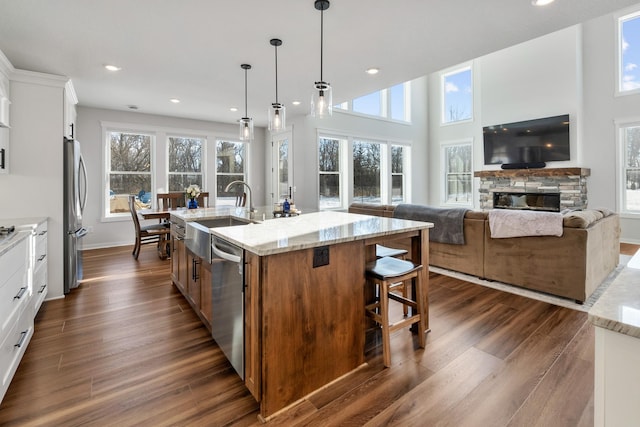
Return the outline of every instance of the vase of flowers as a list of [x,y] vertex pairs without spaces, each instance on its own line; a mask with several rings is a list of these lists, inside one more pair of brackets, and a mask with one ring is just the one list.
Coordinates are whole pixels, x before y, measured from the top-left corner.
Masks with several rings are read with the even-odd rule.
[[189,200],[188,205],[188,209],[193,209],[198,208],[197,200],[196,199],[200,194],[200,190],[198,185],[192,184],[186,188],[185,192],[186,196]]

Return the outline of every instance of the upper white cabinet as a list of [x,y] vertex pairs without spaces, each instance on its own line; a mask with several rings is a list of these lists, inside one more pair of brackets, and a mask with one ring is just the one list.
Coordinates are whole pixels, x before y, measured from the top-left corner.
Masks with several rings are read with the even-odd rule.
[[10,107],[11,103],[10,98],[10,81],[8,76],[12,67],[4,55],[0,51],[0,174],[5,174],[9,173],[9,140],[10,134],[9,130],[10,124]]

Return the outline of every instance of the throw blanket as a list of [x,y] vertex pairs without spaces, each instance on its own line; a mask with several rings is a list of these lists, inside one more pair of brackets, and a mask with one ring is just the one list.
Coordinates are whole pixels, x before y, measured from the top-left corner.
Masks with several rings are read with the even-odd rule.
[[400,204],[394,209],[393,216],[395,218],[431,222],[435,225],[429,232],[429,240],[435,242],[451,244],[464,244],[464,216],[468,209],[460,208],[437,208],[413,204]]
[[489,224],[492,238],[503,238],[533,236],[562,236],[563,232],[563,215],[560,213],[522,210],[494,209],[489,211],[488,216]]

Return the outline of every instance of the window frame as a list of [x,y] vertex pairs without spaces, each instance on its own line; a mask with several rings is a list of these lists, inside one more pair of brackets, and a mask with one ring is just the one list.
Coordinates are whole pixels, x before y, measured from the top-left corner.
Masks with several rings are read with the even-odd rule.
[[[215,191],[209,192],[211,201],[215,207],[224,206],[235,206],[235,199],[233,204],[225,203],[220,202],[218,194],[218,178],[220,175],[225,176],[240,175],[240,173],[225,172],[221,173],[218,172],[217,164],[218,158],[218,144],[221,142],[226,142],[235,144],[239,144],[243,146],[243,154],[244,158],[243,164],[242,179],[244,182],[248,182],[248,176],[249,164],[248,160],[249,156],[249,150],[250,144],[245,141],[240,141],[238,137],[216,137],[214,141],[215,146],[213,149],[213,167],[214,185]],[[255,200],[248,200],[247,203],[251,203],[255,206]]]
[[[199,186],[202,188],[206,188],[206,163],[207,155],[206,151],[207,143],[207,137],[203,135],[194,135],[177,132],[166,133],[166,162],[165,171],[167,178],[167,187],[169,192],[174,192],[180,190],[171,190],[170,185],[172,175],[200,175],[202,184]],[[170,138],[198,139],[202,142],[200,158],[200,164],[201,168],[200,172],[189,173],[185,172],[173,172],[169,170],[170,164]]]
[[[468,64],[460,65],[441,72],[440,77],[440,122],[441,126],[448,126],[473,122],[474,118],[474,73],[473,64],[469,63]],[[469,70],[470,76],[470,113],[469,118],[467,118],[460,120],[445,121],[446,111],[445,112],[446,104],[446,78],[453,75],[461,73]]]
[[[316,188],[318,189],[317,204],[318,209],[327,210],[346,210],[350,204],[355,202],[353,180],[354,175],[353,152],[354,141],[381,144],[381,173],[380,180],[381,204],[394,205],[392,199],[392,146],[399,146],[403,147],[403,162],[404,188],[403,201],[395,203],[411,203],[412,194],[411,175],[412,164],[411,159],[412,141],[387,140],[366,136],[346,134],[338,134],[334,132],[318,129],[316,136]],[[341,171],[340,186],[341,206],[334,208],[320,208],[319,181],[319,150],[320,138],[337,139],[341,141],[340,151],[341,155],[340,163]]]
[[[465,138],[463,139],[444,142],[440,144],[441,155],[440,170],[442,171],[441,180],[441,196],[440,198],[442,205],[447,206],[470,207],[471,209],[474,205],[475,184],[474,182],[473,169],[474,161],[473,138]],[[468,146],[470,151],[470,169],[468,173],[470,177],[470,192],[469,201],[463,202],[450,201],[448,200],[449,164],[447,154],[447,149],[456,146]]]
[[[623,47],[622,27],[624,22],[636,19],[640,19],[640,9],[636,9],[622,14],[617,15],[615,19],[616,25],[615,24],[616,38],[615,36],[616,44],[616,73],[615,92],[615,96],[623,96],[640,94],[640,86],[634,89],[624,90],[622,88],[624,73],[624,68],[622,63],[623,59]],[[639,66],[640,68],[640,64],[635,64]]]
[[131,216],[130,212],[124,212],[110,213],[110,191],[111,159],[110,150],[111,146],[110,135],[113,133],[121,133],[145,135],[151,137],[150,146],[150,162],[151,162],[149,174],[151,178],[151,190],[154,198],[156,193],[152,190],[155,188],[157,164],[156,152],[157,138],[156,132],[142,128],[131,127],[124,125],[109,125],[102,123],[102,130],[103,157],[102,162],[103,176],[102,183],[103,195],[101,198],[101,221],[104,222],[128,220]]
[[626,161],[626,148],[625,129],[632,127],[640,127],[640,117],[615,121],[616,141],[616,163],[617,179],[616,204],[621,217],[633,218],[636,219],[640,218],[640,210],[631,210],[627,209],[626,184],[626,174],[627,170]]
[[[317,181],[318,199],[317,201],[318,209],[323,210],[340,210],[345,209],[345,200],[349,200],[347,180],[348,172],[348,152],[349,142],[348,137],[331,134],[328,133],[318,132],[316,140],[317,142],[316,152],[317,158],[316,164],[317,170]],[[339,163],[338,172],[320,172],[319,158],[320,140],[322,139],[339,140]],[[322,207],[320,199],[320,175],[338,175],[339,191],[339,206],[333,207]]]
[[[361,96],[339,104],[335,104],[333,111],[338,111],[342,113],[363,117],[372,118],[379,120],[387,121],[395,123],[409,125],[412,123],[411,107],[411,80],[398,84],[391,87],[368,93]],[[377,93],[379,94],[380,102],[380,115],[374,115],[356,111],[353,108],[353,101]],[[404,107],[403,120],[392,118],[392,103],[391,88],[403,84],[403,101]]]

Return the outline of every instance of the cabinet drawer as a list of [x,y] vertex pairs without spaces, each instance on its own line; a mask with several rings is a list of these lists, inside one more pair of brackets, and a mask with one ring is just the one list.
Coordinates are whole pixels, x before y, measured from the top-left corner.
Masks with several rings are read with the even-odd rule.
[[34,316],[37,314],[48,292],[48,282],[47,265],[46,260],[35,273],[33,281],[33,298]]
[[[0,269],[3,273],[3,281],[0,285],[0,337],[3,337],[7,330],[17,317],[31,298],[32,290],[29,283],[27,261],[28,257],[27,246],[28,239],[25,239],[0,258]],[[9,273],[4,277],[5,271]],[[7,266],[7,262],[12,263]]]
[[35,232],[35,250],[34,269],[38,269],[40,264],[46,261],[47,253],[47,222],[39,225]]
[[33,314],[31,310],[24,310],[21,316],[12,323],[7,335],[0,345],[0,399],[1,401],[8,388],[20,361],[33,334],[34,328]]

